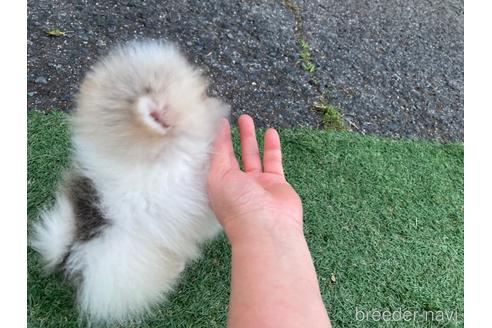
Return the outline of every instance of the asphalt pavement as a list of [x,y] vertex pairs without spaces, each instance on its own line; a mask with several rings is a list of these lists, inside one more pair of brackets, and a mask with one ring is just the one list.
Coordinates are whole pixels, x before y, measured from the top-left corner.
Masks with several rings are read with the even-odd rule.
[[[334,1],[330,0],[244,1],[231,0],[205,1],[142,1],[28,0],[28,109],[71,111],[79,83],[90,66],[113,45],[137,38],[157,38],[175,41],[191,61],[202,67],[211,80],[210,94],[224,97],[232,106],[234,118],[245,112],[255,117],[259,126],[292,127],[307,126],[322,129],[321,114],[313,110],[313,104],[322,98],[338,108],[350,128],[359,132],[386,136],[434,139],[446,142],[463,141],[463,2],[454,0],[440,1],[380,1]],[[310,70],[302,66],[300,41],[308,45],[309,60],[314,65]]]

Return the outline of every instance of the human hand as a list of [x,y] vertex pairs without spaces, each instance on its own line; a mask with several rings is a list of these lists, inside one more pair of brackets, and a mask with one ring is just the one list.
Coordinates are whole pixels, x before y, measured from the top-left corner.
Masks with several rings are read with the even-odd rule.
[[214,144],[208,178],[208,193],[211,205],[231,242],[245,235],[251,234],[257,236],[278,231],[294,231],[302,235],[302,206],[301,201],[297,193],[285,179],[282,164],[280,139],[276,130],[271,128],[265,132],[264,141],[263,163],[260,159],[253,120],[249,115],[242,115],[238,120],[240,135],[242,159],[245,171],[241,171],[233,150],[229,123],[225,118],[221,122]]

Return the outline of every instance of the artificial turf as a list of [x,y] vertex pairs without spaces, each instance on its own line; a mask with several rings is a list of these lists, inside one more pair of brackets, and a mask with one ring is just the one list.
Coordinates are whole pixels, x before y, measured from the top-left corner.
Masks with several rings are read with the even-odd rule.
[[[284,156],[284,164],[287,178],[303,198],[305,234],[314,259],[323,298],[334,327],[375,327],[380,325],[391,327],[458,327],[463,326],[463,219],[463,145],[410,140],[393,140],[347,132],[334,132],[305,129],[280,131]],[[134,327],[224,327],[226,319],[229,291],[229,275],[230,251],[226,239],[222,236],[205,247],[203,258],[189,266],[175,292],[149,318]],[[64,115],[58,111],[48,114],[31,112],[28,116],[28,220],[34,220],[42,205],[50,202],[62,168],[68,164],[69,140]],[[57,276],[42,276],[38,255],[28,248],[28,327],[67,328],[79,326],[74,305],[74,290]],[[396,320],[398,311],[416,311],[415,320],[382,321],[374,318],[361,320],[361,311],[393,311]],[[441,320],[440,311],[452,316],[451,320]]]

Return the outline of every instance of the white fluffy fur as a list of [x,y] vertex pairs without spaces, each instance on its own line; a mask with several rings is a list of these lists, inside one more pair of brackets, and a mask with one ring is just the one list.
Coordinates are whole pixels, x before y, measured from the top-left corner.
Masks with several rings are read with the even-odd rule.
[[59,193],[53,207],[50,211],[45,210],[40,213],[39,224],[36,225],[35,238],[31,240],[31,244],[43,257],[45,264],[45,269],[49,272],[53,270],[62,260],[67,252],[72,242],[75,228],[73,210],[69,201],[64,193]]
[[[189,65],[172,45],[149,41],[133,43],[117,49],[95,66],[82,85],[77,108],[72,119],[72,133],[74,170],[94,181],[104,213],[110,224],[100,235],[84,243],[75,239],[75,219],[71,202],[62,191],[58,194],[55,205],[48,211],[44,212],[34,230],[33,246],[43,257],[49,270],[61,263],[69,249],[71,253],[63,264],[68,275],[78,282],[78,302],[82,313],[94,322],[123,322],[148,311],[151,307],[164,299],[166,292],[170,291],[188,261],[198,256],[200,243],[215,236],[221,228],[208,205],[205,185],[210,147],[218,120],[228,114],[228,107],[219,101],[205,96],[206,84],[197,71]],[[161,125],[153,116],[166,123]]]

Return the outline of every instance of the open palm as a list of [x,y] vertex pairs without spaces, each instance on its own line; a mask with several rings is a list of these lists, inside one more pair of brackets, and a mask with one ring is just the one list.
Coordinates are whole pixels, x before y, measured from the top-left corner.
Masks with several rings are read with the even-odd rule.
[[214,146],[208,179],[208,192],[212,208],[226,230],[232,225],[239,229],[261,229],[266,226],[283,224],[292,225],[302,231],[302,207],[299,197],[295,191],[285,179],[283,171],[280,141],[278,134],[274,129],[268,129],[265,134],[264,141],[263,163],[260,159],[254,125],[252,118],[247,115],[242,115],[238,121],[240,133],[242,160],[245,171],[241,171],[233,150],[228,120],[221,122]]

